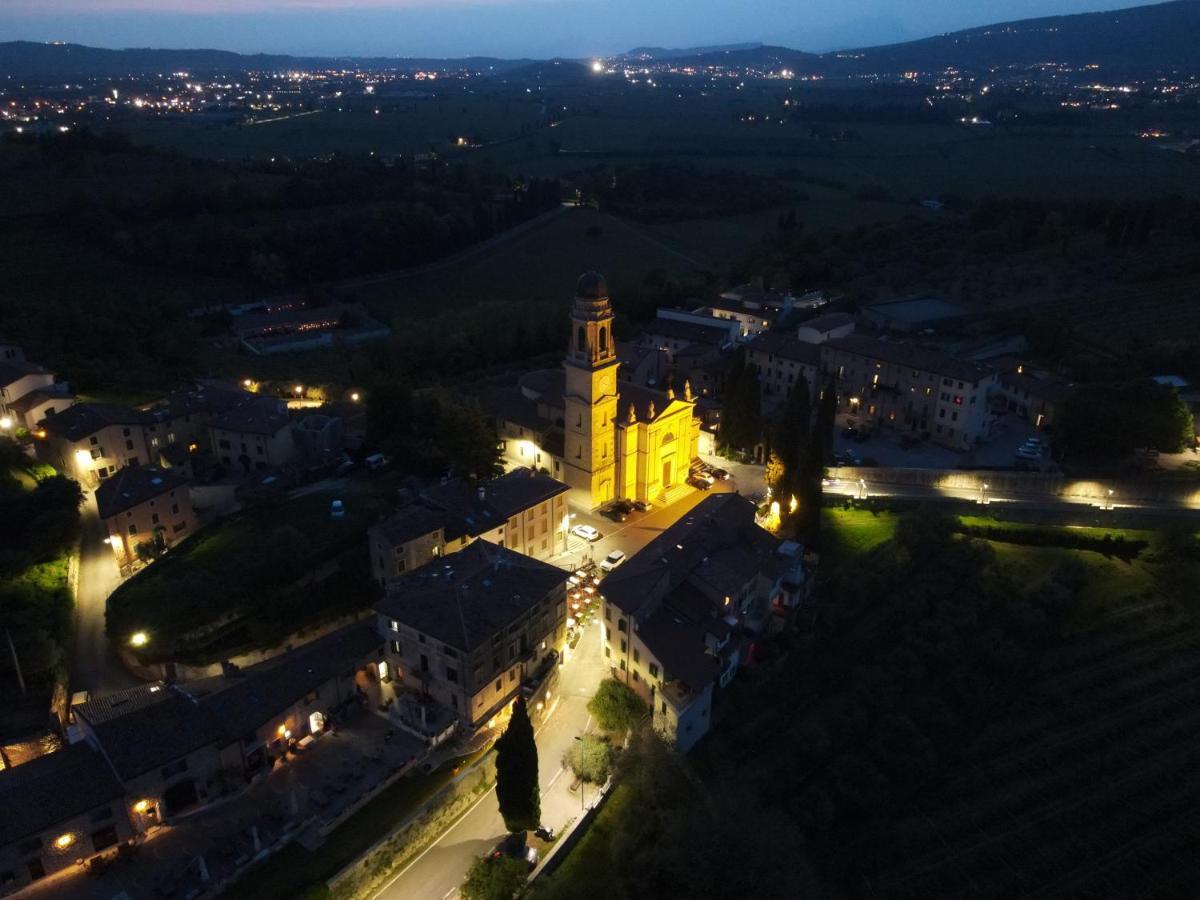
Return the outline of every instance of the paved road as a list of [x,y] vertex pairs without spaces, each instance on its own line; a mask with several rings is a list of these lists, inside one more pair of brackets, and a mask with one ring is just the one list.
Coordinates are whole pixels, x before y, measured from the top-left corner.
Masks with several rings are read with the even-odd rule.
[[[548,718],[538,726],[539,770],[542,793],[543,824],[558,831],[580,815],[585,798],[591,800],[587,786],[580,794],[568,790],[573,778],[561,765],[561,757],[577,736],[592,726],[586,705],[600,680],[609,673],[602,656],[599,616],[587,627],[585,635],[562,668]],[[391,900],[441,900],[457,892],[473,859],[491,850],[506,835],[493,792],[487,793],[470,812],[402,872],[377,896]],[[670,506],[641,514],[635,513],[623,524],[577,509],[571,524],[590,523],[604,534],[601,540],[591,544],[570,535],[567,552],[553,561],[567,567],[578,564],[589,551],[598,560],[615,548],[631,556],[687,513],[708,495],[696,490]],[[713,487],[716,492],[733,490],[734,482],[725,482]]]
[[86,690],[95,695],[102,695],[138,685],[140,681],[124,669],[105,636],[105,612],[108,595],[120,584],[120,574],[111,547],[102,541],[107,536],[98,515],[94,493],[88,492],[83,510],[72,671],[70,682],[72,691]]
[[[556,694],[550,701],[550,712],[539,725],[535,714],[539,755],[539,776],[542,792],[542,823],[558,832],[581,813],[581,796],[568,790],[573,778],[561,765],[562,755],[578,735],[588,730],[591,722],[586,706],[597,684],[607,671],[601,653],[599,622],[594,619],[569,660],[561,667]],[[482,797],[470,811],[432,846],[417,858],[376,896],[390,900],[440,900],[456,894],[474,858],[491,851],[507,834],[499,813],[493,789]]]

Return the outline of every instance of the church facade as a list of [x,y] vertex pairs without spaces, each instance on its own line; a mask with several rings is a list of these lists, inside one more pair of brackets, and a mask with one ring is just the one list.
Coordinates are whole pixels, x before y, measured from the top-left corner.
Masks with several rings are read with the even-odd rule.
[[493,403],[483,403],[494,414],[507,461],[544,468],[571,487],[574,502],[594,509],[616,499],[644,501],[657,505],[668,503],[690,490],[686,480],[698,451],[700,424],[689,384],[681,392],[659,391],[619,381],[616,346],[612,332],[613,314],[604,278],[594,272],[580,277],[570,313],[570,343],[561,370],[541,370],[523,376],[518,394],[496,397]]
[[689,385],[684,388],[683,396],[619,383],[615,341],[612,335],[613,313],[604,278],[595,272],[580,277],[571,311],[571,341],[564,364],[564,433],[563,480],[573,489],[588,494],[592,508],[618,498],[663,503],[686,486],[691,463],[698,450],[699,428]]

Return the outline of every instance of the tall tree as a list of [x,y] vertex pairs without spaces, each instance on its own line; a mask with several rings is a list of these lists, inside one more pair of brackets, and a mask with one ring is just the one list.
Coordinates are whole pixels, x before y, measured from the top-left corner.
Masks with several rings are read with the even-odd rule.
[[513,708],[511,719],[504,733],[497,742],[497,776],[496,791],[501,815],[509,832],[517,832],[536,829],[540,824],[540,794],[538,782],[538,758],[533,729],[524,698],[518,696]]
[[744,351],[740,349],[732,366],[720,433],[720,440],[723,446],[739,449],[749,449],[758,443],[762,435],[760,384],[754,366],[745,364]]
[[810,389],[806,378],[800,373],[776,422],[773,438],[773,450],[783,467],[783,473],[776,492],[789,496],[797,491],[806,440],[811,428],[811,404]]

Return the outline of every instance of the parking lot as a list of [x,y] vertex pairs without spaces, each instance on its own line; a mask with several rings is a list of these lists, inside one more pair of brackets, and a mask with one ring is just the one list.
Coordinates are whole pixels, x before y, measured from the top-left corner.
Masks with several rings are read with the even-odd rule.
[[845,436],[847,421],[854,421],[852,417],[840,416],[835,430],[834,453],[852,452],[865,461],[872,461],[881,467],[951,469],[958,468],[1013,468],[1020,461],[1033,468],[1052,469],[1055,465],[1046,455],[1040,460],[1019,460],[1015,451],[1029,439],[1036,437],[1048,443],[1047,435],[1011,414],[998,418],[988,442],[969,451],[958,451],[937,445],[928,439],[912,440],[915,436],[908,432],[893,431],[887,428],[877,428],[865,441]]

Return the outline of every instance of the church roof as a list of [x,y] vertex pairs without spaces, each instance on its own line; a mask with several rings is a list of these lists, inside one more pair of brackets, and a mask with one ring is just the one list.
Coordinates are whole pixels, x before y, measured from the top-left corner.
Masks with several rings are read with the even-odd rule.
[[[659,419],[673,402],[687,402],[679,395],[673,400],[664,392],[623,381],[619,388],[617,422],[622,423],[628,422],[629,411],[632,406],[638,421],[651,421]],[[650,405],[654,406],[654,416],[650,415]]]
[[592,271],[582,275],[577,282],[576,296],[581,298],[597,300],[609,297],[605,277],[598,272]]

